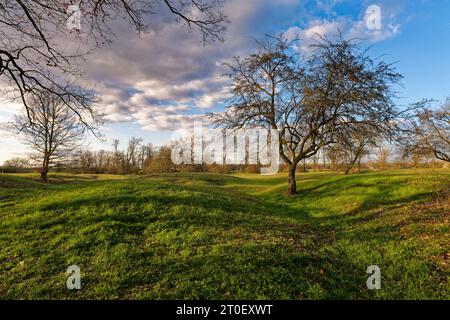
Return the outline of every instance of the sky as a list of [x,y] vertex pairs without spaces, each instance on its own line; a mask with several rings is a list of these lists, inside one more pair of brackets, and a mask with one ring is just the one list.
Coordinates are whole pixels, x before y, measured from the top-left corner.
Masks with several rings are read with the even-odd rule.
[[[224,10],[230,20],[223,43],[203,44],[200,33],[189,31],[164,12],[149,19],[149,32],[138,36],[131,30],[122,26],[117,27],[115,41],[110,45],[101,48],[87,58],[83,66],[86,79],[101,99],[98,108],[105,114],[103,132],[107,139],[103,142],[88,136],[89,148],[111,150],[111,139],[120,139],[122,149],[131,136],[142,137],[145,142],[161,145],[169,141],[173,130],[189,127],[196,120],[201,120],[205,113],[223,110],[229,91],[229,78],[222,76],[226,71],[222,64],[237,56],[244,56],[252,52],[250,39],[263,37],[267,34],[283,34],[287,37],[299,36],[301,40],[297,49],[303,53],[307,53],[317,34],[333,36],[339,31],[347,38],[356,38],[371,46],[370,55],[394,63],[397,69],[404,77],[402,86],[397,88],[397,104],[403,105],[426,98],[444,101],[450,94],[450,0],[384,0],[380,1],[330,0],[309,1],[303,0],[225,0]],[[11,157],[22,156],[28,151],[16,136],[0,130],[0,164]],[[0,123],[11,121],[14,114],[23,108],[17,104],[5,103],[0,106]],[[366,11],[373,4],[380,9],[380,25],[367,24]]]

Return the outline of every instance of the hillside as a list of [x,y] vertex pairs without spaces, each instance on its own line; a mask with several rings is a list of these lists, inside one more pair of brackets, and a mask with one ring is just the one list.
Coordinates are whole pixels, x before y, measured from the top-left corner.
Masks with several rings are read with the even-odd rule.
[[[403,170],[357,174],[346,176],[330,173],[299,173],[299,195],[289,198],[284,195],[286,177],[281,174],[272,178],[255,175],[175,174],[131,177],[83,175],[73,176],[59,174],[50,176],[50,184],[41,184],[34,175],[0,175],[0,299],[107,299],[201,299],[360,299],[364,298],[419,299],[450,299],[449,256],[450,170],[426,171]],[[66,290],[66,268],[73,264],[80,266],[82,274],[82,289],[77,291]],[[366,288],[366,267],[379,264],[382,275],[382,290],[370,291]]]

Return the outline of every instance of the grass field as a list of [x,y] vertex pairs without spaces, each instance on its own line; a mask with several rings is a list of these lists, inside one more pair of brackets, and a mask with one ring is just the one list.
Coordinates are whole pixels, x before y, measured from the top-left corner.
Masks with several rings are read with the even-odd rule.
[[[286,178],[283,174],[271,177],[255,175],[175,174],[132,177],[82,175],[74,176],[59,174],[51,176],[51,184],[42,184],[32,175],[0,175],[0,298],[7,299],[422,299],[450,299],[449,197],[450,183],[450,170],[430,171],[402,170],[398,171],[374,172],[345,176],[334,173],[299,173],[299,195],[290,198],[285,196]],[[66,287],[66,268],[73,263],[81,267],[82,289],[69,291]],[[382,278],[382,290],[367,290],[366,284],[368,265],[380,265]]]

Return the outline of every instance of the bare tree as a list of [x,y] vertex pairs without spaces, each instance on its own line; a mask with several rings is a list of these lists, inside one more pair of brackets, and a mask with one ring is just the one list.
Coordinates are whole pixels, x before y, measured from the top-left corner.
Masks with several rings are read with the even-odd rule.
[[[91,106],[83,94],[73,83],[82,73],[79,67],[80,60],[95,48],[111,41],[114,35],[112,28],[113,22],[123,17],[138,33],[147,31],[146,18],[165,8],[178,20],[182,21],[191,29],[197,29],[202,33],[204,41],[223,40],[222,36],[227,19],[222,10],[222,0],[156,0],[152,1],[132,0],[77,0],[51,0],[47,1],[33,0],[6,0],[0,2],[0,78],[2,95],[14,99],[19,99],[24,105],[29,121],[33,122],[32,108],[29,104],[33,96],[38,96],[44,91],[51,94],[84,121],[82,110],[92,112]],[[69,18],[68,7],[77,4],[82,21],[83,29],[71,29],[66,26]],[[82,48],[81,44],[90,43],[86,48]]]
[[426,155],[431,153],[438,159],[443,161],[450,162],[450,99],[442,106],[434,111],[428,108],[424,108],[416,113],[416,116],[409,122],[407,131],[403,141],[406,146],[405,152],[411,154],[418,153]]
[[95,165],[95,153],[91,151],[87,150],[80,152],[79,159],[80,167],[83,169],[89,169],[94,167]]
[[380,144],[375,148],[376,152],[377,160],[377,165],[379,169],[383,170],[387,169],[389,160],[389,157],[391,153],[391,150],[385,145]]
[[141,144],[143,140],[144,139],[140,138],[133,137],[129,139],[126,154],[126,158],[127,172],[129,172],[135,170],[139,168],[139,152]]
[[336,138],[336,143],[327,148],[328,157],[332,160],[333,164],[343,170],[347,176],[357,163],[360,169],[360,166],[362,158],[369,153],[369,148],[377,145],[377,141],[381,139],[381,133],[369,129],[372,129],[366,126],[355,126],[355,128],[345,133],[345,136],[339,137]]
[[29,160],[25,158],[18,157],[14,157],[12,158],[4,161],[3,166],[5,167],[9,167],[17,169],[22,169],[29,168],[30,166]]
[[266,37],[265,41],[254,41],[256,52],[245,58],[235,58],[233,63],[229,65],[234,80],[232,90],[234,97],[225,112],[215,116],[216,123],[235,128],[254,126],[265,126],[279,131],[280,156],[288,166],[289,173],[288,184],[288,195],[296,194],[296,171],[298,163],[317,154],[320,149],[336,142],[337,137],[346,137],[356,127],[366,126],[378,132],[388,132],[397,112],[391,100],[392,92],[391,85],[399,81],[401,77],[390,65],[383,62],[374,62],[367,54],[367,50],[363,50],[351,41],[346,41],[339,37],[335,41],[323,37],[314,47],[314,52],[310,58],[302,59],[293,52],[288,41],[282,37]]
[[113,149],[114,149],[114,153],[116,156],[117,157],[119,152],[118,147],[120,143],[120,140],[118,139],[114,139],[112,143]]
[[171,155],[172,151],[170,146],[163,146],[155,150],[152,159],[148,164],[145,169],[145,171],[153,173],[154,172],[161,173],[172,172],[176,172],[177,169],[175,164],[171,161]]
[[139,151],[139,165],[140,169],[144,169],[146,166],[151,160],[153,156],[154,152],[154,148],[152,144],[151,143],[147,143],[149,144],[142,145]]
[[39,96],[34,96],[32,100],[28,101],[28,105],[32,109],[34,122],[30,125],[27,115],[23,114],[15,117],[15,121],[9,127],[23,138],[24,143],[34,151],[31,155],[32,159],[41,163],[41,181],[47,181],[47,175],[51,166],[67,159],[75,150],[81,146],[83,139],[82,139],[87,129],[94,130],[93,124],[87,126],[73,113],[68,111],[67,107],[54,95],[41,93]]

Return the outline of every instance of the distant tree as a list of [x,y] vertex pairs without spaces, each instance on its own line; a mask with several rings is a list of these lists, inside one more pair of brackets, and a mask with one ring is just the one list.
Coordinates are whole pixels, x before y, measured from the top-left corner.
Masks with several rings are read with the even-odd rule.
[[126,159],[127,173],[138,170],[139,168],[139,153],[141,144],[143,140],[144,139],[140,138],[133,137],[129,139],[126,154]]
[[[222,0],[156,0],[152,1],[132,0],[77,0],[51,0],[47,1],[31,0],[8,0],[0,2],[0,81],[5,85],[2,93],[23,102],[29,121],[33,122],[32,107],[29,102],[33,96],[39,96],[42,91],[51,94],[83,121],[83,111],[91,111],[92,107],[85,98],[83,92],[70,84],[72,78],[78,78],[82,72],[79,67],[84,56],[95,48],[110,42],[114,37],[112,25],[119,19],[127,21],[137,32],[147,32],[146,18],[165,10],[178,20],[183,22],[191,29],[195,29],[201,32],[204,41],[223,40],[222,35],[228,20],[222,10]],[[81,48],[80,43],[89,44],[87,48]],[[75,18],[80,18],[81,26],[77,25]],[[67,11],[72,4],[72,11]],[[68,44],[71,40],[74,44]]]
[[145,169],[148,172],[155,172],[160,173],[175,172],[177,168],[175,164],[172,161],[172,149],[168,146],[162,146],[154,153],[151,161],[150,161]]
[[389,157],[391,153],[390,149],[386,146],[381,144],[375,148],[376,152],[377,160],[377,167],[382,170],[383,170],[387,169],[389,160]]
[[85,150],[80,152],[79,158],[80,167],[83,169],[88,169],[95,168],[96,164],[95,153],[89,150]]
[[433,153],[429,150],[420,149],[416,148],[413,148],[409,145],[400,146],[399,152],[400,150],[399,160],[404,167],[426,167],[431,161],[436,159]]
[[403,138],[406,153],[415,154],[415,153],[424,154],[432,154],[438,159],[443,161],[450,162],[450,98],[445,104],[436,110],[431,110],[428,108],[424,108],[418,111],[415,116],[408,124],[405,136]]
[[99,173],[105,173],[105,172],[108,168],[109,167],[108,154],[105,150],[101,150],[96,153],[96,166],[99,170]]
[[30,124],[27,114],[23,114],[15,117],[15,121],[9,127],[23,139],[23,143],[28,146],[34,151],[30,156],[33,160],[41,163],[41,181],[47,181],[47,175],[51,166],[57,163],[65,160],[72,155],[75,150],[81,146],[84,140],[83,137],[87,129],[95,130],[95,123],[92,122],[88,125],[73,113],[68,110],[66,104],[62,103],[59,98],[47,93],[42,93],[38,96],[32,97],[28,104],[34,121]]
[[346,136],[338,137],[336,139],[336,143],[327,148],[328,156],[332,161],[334,166],[339,169],[342,169],[347,176],[357,163],[360,168],[360,164],[363,157],[369,153],[370,148],[376,146],[377,140],[381,138],[381,133],[370,130],[370,127],[363,126],[357,127],[350,132],[346,132]]
[[17,169],[22,169],[29,168],[31,165],[29,160],[25,158],[17,157],[15,157],[8,160],[4,161],[3,166],[5,167]]
[[3,165],[7,167],[22,168],[27,168],[25,167],[29,166],[29,162],[27,158],[14,157],[14,158],[4,161],[4,163]]
[[113,149],[115,161],[115,165],[118,167],[119,152],[118,146],[119,148],[120,140],[118,139],[114,139],[112,142]]
[[140,149],[139,156],[139,165],[141,169],[144,169],[149,163],[152,159],[154,154],[154,148],[152,144],[151,143],[147,143],[149,144],[142,145]]
[[118,139],[114,139],[112,143],[113,149],[113,158],[112,160],[113,172],[117,174],[117,173],[122,172],[120,173],[125,174],[125,169],[126,171],[125,165],[126,161],[125,158],[125,154],[121,151],[118,149],[120,142]]
[[391,85],[398,82],[401,77],[392,66],[383,62],[374,62],[367,54],[367,50],[363,50],[351,41],[341,39],[333,40],[322,38],[313,48],[314,52],[309,59],[302,59],[292,50],[289,42],[282,37],[268,37],[263,41],[254,41],[255,52],[246,58],[235,58],[233,63],[229,64],[233,81],[232,89],[233,98],[225,113],[213,115],[217,124],[232,128],[260,126],[279,130],[280,157],[288,166],[288,195],[294,195],[297,189],[296,180],[296,171],[298,163],[317,154],[321,148],[335,143],[338,137],[349,137],[356,127],[367,127],[376,132],[389,132],[397,113],[393,103]]
[[117,139],[113,140],[112,144],[113,150],[109,151],[101,150],[97,151],[85,150],[81,150],[78,152],[74,161],[76,168],[84,172],[88,173],[92,172],[99,173],[124,174],[136,173],[140,172],[150,165],[156,152],[152,144],[151,143],[143,144],[143,139],[140,138],[133,137],[129,139],[126,150],[119,150],[120,141]]

